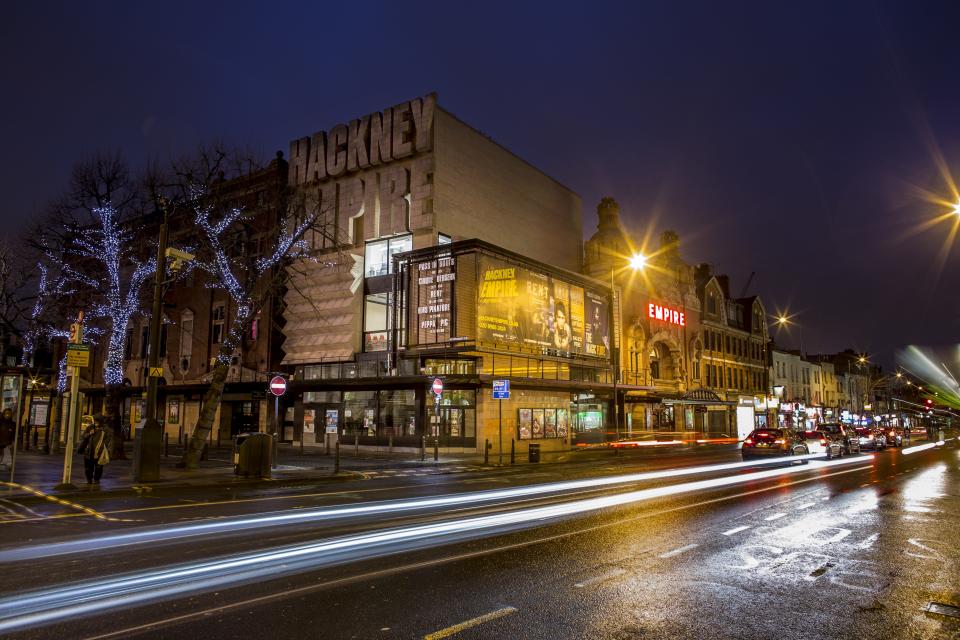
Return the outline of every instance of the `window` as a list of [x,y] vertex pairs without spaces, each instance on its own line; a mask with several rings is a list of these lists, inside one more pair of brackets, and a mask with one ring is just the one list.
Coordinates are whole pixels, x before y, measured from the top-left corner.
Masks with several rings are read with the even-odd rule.
[[715,315],[717,314],[717,300],[715,294],[711,291],[708,296],[708,312]]
[[699,382],[700,378],[700,364],[699,360],[693,360],[693,378]]
[[364,350],[368,352],[388,350],[388,332],[390,328],[390,295],[386,293],[366,295],[364,306]]
[[731,353],[731,343],[730,336],[726,336],[725,338],[726,346],[726,351],[728,354]]
[[216,303],[213,308],[212,313],[212,322],[211,343],[216,344],[220,344],[223,340],[224,336],[225,314],[225,307],[224,303]]
[[128,360],[132,358],[133,352],[133,342],[134,334],[132,328],[128,328],[126,334],[126,341],[124,353],[124,358]]
[[412,235],[407,235],[394,238],[370,242],[365,244],[365,277],[374,277],[392,274],[392,258],[395,254],[412,250]]
[[438,244],[443,245],[452,244],[452,237],[448,235],[440,233],[438,236]]
[[149,348],[149,325],[145,323],[141,325],[140,338],[140,346],[139,357],[143,359],[147,357]]
[[727,377],[727,388],[732,388],[733,386],[732,372],[731,368],[727,367],[726,371]]
[[180,326],[179,363],[180,367],[185,371],[189,369],[193,346],[194,320],[194,315],[192,311],[188,309],[182,312]]

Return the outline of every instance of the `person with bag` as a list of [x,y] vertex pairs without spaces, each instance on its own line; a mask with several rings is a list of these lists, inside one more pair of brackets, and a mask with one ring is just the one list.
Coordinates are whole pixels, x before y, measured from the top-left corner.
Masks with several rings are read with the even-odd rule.
[[94,418],[94,423],[84,431],[77,452],[83,455],[85,472],[87,484],[99,485],[103,472],[103,466],[111,461],[109,456],[111,437],[104,424],[105,416],[99,415]]
[[13,414],[11,409],[4,409],[0,418],[0,468],[4,469],[8,468],[4,461],[6,457],[6,449],[14,444],[15,439],[16,425],[13,420],[12,416]]

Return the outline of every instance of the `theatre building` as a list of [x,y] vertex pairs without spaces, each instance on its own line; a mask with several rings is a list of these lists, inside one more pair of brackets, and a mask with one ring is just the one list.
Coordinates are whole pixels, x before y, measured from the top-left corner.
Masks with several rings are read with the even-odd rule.
[[[632,437],[648,435],[652,432],[707,432],[705,421],[706,410],[725,410],[731,403],[704,388],[704,346],[700,323],[701,305],[697,293],[693,267],[681,259],[679,235],[671,231],[663,231],[656,245],[647,246],[633,239],[621,224],[619,206],[613,198],[603,198],[598,207],[598,229],[587,242],[585,249],[585,272],[595,278],[614,282],[622,294],[622,343],[617,360],[620,371],[618,393],[622,413],[621,432]],[[631,257],[638,254],[645,256],[643,263],[631,265]]]
[[[443,109],[432,93],[292,141],[289,162],[289,182],[315,199],[323,214],[323,227],[311,237],[313,256],[291,267],[283,324],[283,366],[294,373],[284,440],[320,447],[335,438],[363,447],[417,447],[424,437],[438,438],[441,449],[481,451],[486,438],[498,444],[500,406],[492,401],[490,386],[497,375],[514,381],[510,400],[503,401],[503,440],[540,439],[556,448],[572,441],[575,427],[602,429],[604,412],[597,394],[583,379],[600,381],[609,362],[609,323],[608,290],[582,275],[581,203],[578,195]],[[436,377],[444,387],[437,400],[431,390]],[[602,325],[588,322],[587,314],[599,313]]]

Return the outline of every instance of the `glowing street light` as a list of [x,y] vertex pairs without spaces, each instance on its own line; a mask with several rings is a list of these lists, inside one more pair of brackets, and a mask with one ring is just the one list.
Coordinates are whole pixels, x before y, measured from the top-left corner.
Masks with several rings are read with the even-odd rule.
[[[619,349],[615,347],[612,351],[614,368],[613,373],[613,393],[616,439],[620,440],[620,425],[618,391],[618,384],[620,361]],[[629,268],[634,272],[642,271],[645,267],[647,262],[647,257],[641,252],[637,252],[630,257],[628,261]],[[611,292],[615,297],[615,270],[613,265],[611,265],[610,273],[611,285]],[[616,312],[616,305],[614,305],[614,312]]]

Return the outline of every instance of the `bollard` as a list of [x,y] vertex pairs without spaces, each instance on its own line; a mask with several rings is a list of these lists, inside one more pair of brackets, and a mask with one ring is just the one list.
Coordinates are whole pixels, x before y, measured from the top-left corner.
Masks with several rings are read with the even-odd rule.
[[391,434],[388,439],[388,453],[391,454],[393,453],[393,437]]
[[168,457],[169,455],[169,434],[165,432],[164,433],[164,457]]
[[490,446],[489,439],[485,439],[484,450],[484,465],[489,465],[489,454]]
[[335,443],[335,455],[334,474],[338,474],[340,469],[340,445],[339,440]]
[[424,435],[425,436],[421,436],[421,454],[420,456],[421,462],[425,461],[425,442],[426,436]]
[[355,433],[354,443],[355,453],[355,457],[359,457],[359,435]]
[[511,439],[510,460],[510,464],[513,465],[515,464],[515,441],[512,437]]
[[434,460],[436,463],[439,459],[439,439],[440,438],[436,437],[434,443]]

